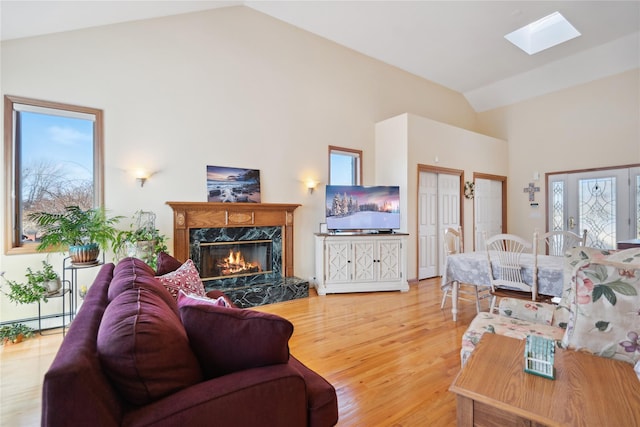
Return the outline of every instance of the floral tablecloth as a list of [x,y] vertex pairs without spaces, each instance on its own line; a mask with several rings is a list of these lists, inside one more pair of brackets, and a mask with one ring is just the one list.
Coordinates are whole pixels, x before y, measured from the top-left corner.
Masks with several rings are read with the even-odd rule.
[[[445,271],[442,277],[442,285],[454,281],[468,284],[490,286],[490,280],[488,272],[488,263],[486,251],[478,251],[447,255]],[[538,255],[538,293],[554,296],[561,296],[563,288],[563,281],[564,257],[558,257],[543,255]],[[534,258],[532,254],[522,254],[520,260],[524,280],[528,283],[532,283]],[[494,261],[493,267],[495,276],[498,267]]]

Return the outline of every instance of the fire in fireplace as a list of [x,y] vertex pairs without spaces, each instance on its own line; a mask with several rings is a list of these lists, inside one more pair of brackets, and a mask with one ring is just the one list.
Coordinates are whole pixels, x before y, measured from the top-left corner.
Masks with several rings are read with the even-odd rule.
[[230,250],[229,256],[219,261],[217,266],[222,276],[226,276],[238,274],[261,272],[262,268],[260,264],[256,262],[247,262],[244,257],[242,251],[236,251]]
[[201,277],[205,280],[212,280],[231,277],[236,277],[256,275],[270,273],[272,269],[272,258],[271,254],[272,248],[272,240],[251,240],[249,241],[220,242],[200,243]]

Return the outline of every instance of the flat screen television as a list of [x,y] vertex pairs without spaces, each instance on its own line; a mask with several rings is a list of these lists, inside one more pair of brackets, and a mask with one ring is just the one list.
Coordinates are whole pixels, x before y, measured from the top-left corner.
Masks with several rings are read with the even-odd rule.
[[325,203],[327,229],[333,231],[351,232],[356,231],[372,231],[387,232],[400,229],[400,201],[399,186],[359,186],[327,185]]

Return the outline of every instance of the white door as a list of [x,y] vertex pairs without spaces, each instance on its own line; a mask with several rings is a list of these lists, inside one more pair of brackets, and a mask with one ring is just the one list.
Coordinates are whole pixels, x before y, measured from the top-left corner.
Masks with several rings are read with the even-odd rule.
[[474,206],[474,218],[475,250],[484,250],[485,246],[484,241],[484,233],[489,237],[503,232],[502,215],[502,182],[498,180],[493,180],[478,178],[475,179]]
[[450,227],[456,228],[460,226],[460,208],[459,204],[460,196],[460,177],[456,175],[430,172],[420,172],[418,193],[419,207],[418,217],[419,227],[418,245],[419,255],[419,280],[426,278],[435,277],[441,274],[442,264],[444,262],[442,237],[445,228]]
[[437,249],[438,239],[437,212],[438,205],[437,201],[438,193],[438,174],[429,172],[419,172],[419,178],[418,201],[418,220],[419,234],[418,238],[419,264],[419,280],[431,277],[438,276],[438,253]]
[[587,229],[587,246],[608,249],[616,248],[617,241],[638,238],[639,218],[638,192],[640,191],[640,167],[615,169],[552,175],[549,180],[549,210],[548,214],[550,230],[566,230],[581,234],[583,230]]
[[438,201],[439,223],[438,242],[437,246],[438,250],[440,269],[438,275],[443,271],[445,259],[443,238],[445,228],[452,228],[456,229],[461,225],[460,214],[460,177],[455,175],[443,174],[438,174]]

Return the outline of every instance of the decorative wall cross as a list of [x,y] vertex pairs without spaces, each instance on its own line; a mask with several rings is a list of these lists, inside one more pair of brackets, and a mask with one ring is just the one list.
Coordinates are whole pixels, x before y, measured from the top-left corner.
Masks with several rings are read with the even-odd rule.
[[529,182],[528,187],[525,187],[523,192],[525,193],[529,193],[529,201],[531,202],[535,201],[535,192],[539,192],[540,191],[540,187],[535,187],[533,182]]

